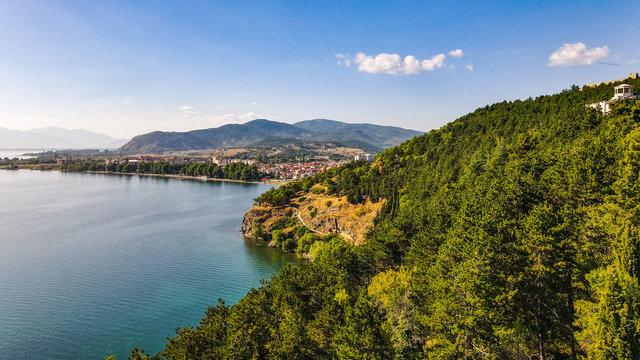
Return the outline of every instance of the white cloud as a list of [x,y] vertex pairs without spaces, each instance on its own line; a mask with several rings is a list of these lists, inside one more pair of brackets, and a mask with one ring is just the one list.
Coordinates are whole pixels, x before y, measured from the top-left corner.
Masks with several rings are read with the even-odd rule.
[[428,60],[424,60],[421,62],[422,70],[427,71],[431,71],[435,69],[436,68],[440,68],[444,65],[444,61],[446,57],[444,54],[439,54],[432,57],[432,58]]
[[458,58],[462,57],[464,54],[464,53],[461,49],[457,49],[449,52],[448,54],[453,57]]
[[573,44],[565,44],[557,49],[557,51],[550,55],[549,58],[548,66],[564,66],[587,65],[593,64],[595,62],[608,56],[609,50],[607,46],[591,48],[580,42]]
[[473,71],[474,67],[473,69],[473,64],[469,64],[465,66],[466,69],[470,71]]
[[[443,54],[434,55],[431,59],[420,60],[411,55],[406,56],[403,60],[398,54],[379,53],[375,57],[358,52],[352,62],[358,65],[358,71],[372,73],[382,73],[396,75],[401,75],[418,74],[424,71],[431,71],[437,68],[443,67],[446,56]],[[351,62],[348,55],[337,54],[342,61],[346,66],[350,66]]]

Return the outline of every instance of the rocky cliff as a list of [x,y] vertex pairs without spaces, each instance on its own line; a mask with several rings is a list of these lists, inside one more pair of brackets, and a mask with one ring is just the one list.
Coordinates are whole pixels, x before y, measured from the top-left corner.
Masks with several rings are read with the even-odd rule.
[[287,220],[296,214],[298,210],[289,206],[279,207],[268,207],[254,206],[243,216],[242,227],[242,231],[245,236],[251,236],[255,225],[262,225],[266,232],[270,233],[273,224],[280,220]]

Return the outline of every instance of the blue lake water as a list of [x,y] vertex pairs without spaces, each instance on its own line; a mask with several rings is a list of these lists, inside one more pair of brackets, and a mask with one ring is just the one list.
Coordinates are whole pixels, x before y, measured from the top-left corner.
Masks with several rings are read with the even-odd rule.
[[173,336],[175,327],[198,323],[208,306],[215,305],[220,296],[229,304],[237,302],[250,288],[259,286],[261,279],[268,279],[281,268],[296,261],[295,257],[272,249],[257,247],[243,239],[240,229],[242,215],[253,203],[252,199],[268,189],[268,185],[209,182],[180,181],[171,179],[32,171],[0,171],[0,357],[8,359],[100,359],[113,354],[125,360],[134,346],[152,353],[162,350],[167,336]]

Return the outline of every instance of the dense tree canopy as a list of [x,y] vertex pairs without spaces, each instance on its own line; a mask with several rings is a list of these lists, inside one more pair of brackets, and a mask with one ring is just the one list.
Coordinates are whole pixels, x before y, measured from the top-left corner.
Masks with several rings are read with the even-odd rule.
[[[324,184],[329,192],[348,196],[350,201],[388,199],[364,245],[351,247],[339,238],[313,244],[314,261],[287,268],[230,308],[222,303],[208,310],[199,326],[181,328],[157,357],[169,359],[300,359],[323,358],[372,359],[639,359],[640,351],[640,102],[618,101],[608,117],[583,105],[610,97],[614,84],[579,91],[576,87],[558,94],[520,101],[504,102],[481,108],[441,128],[381,153],[374,164],[353,163],[268,192],[256,199],[260,204],[283,205],[297,192],[309,190],[314,183]],[[640,89],[639,80],[627,81]]]

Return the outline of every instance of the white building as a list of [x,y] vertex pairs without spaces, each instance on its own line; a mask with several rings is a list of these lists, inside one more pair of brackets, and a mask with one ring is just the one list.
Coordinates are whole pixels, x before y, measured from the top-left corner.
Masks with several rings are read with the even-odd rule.
[[614,96],[611,101],[618,100],[626,98],[630,98],[633,99],[637,97],[633,94],[633,88],[635,88],[631,85],[625,84],[621,84],[621,85],[614,87],[615,91]]
[[374,160],[374,156],[372,154],[366,153],[361,155],[359,154],[354,156],[354,160],[358,161],[359,160],[364,160],[370,162],[371,162]]
[[624,99],[636,99],[637,97],[633,92],[634,86],[626,84],[622,84],[614,87],[614,96],[609,100],[602,101],[586,105],[588,107],[602,111],[603,114],[606,115],[610,113],[610,104],[619,100]]

